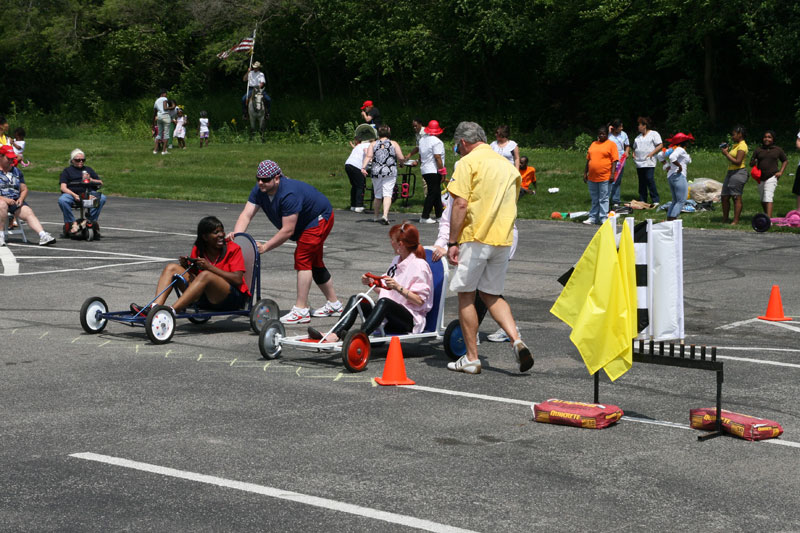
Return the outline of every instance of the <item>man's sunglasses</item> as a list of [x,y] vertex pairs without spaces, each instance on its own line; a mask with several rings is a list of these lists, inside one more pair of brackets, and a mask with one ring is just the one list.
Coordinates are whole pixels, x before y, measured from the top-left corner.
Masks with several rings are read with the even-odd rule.
[[76,158],[72,161],[79,162],[85,162],[85,158]]
[[273,177],[256,177],[257,181],[263,183],[269,183],[275,178]]

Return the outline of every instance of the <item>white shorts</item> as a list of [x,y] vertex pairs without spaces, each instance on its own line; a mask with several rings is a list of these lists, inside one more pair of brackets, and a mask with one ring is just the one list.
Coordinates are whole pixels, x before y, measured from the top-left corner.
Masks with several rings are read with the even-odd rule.
[[761,200],[764,203],[773,203],[774,198],[774,194],[778,184],[778,178],[772,176],[766,180],[762,180],[758,187],[760,192]]
[[511,248],[510,246],[493,246],[477,242],[469,242],[460,245],[459,254],[459,262],[450,284],[450,290],[457,293],[470,292],[477,290],[493,295],[502,295]]
[[381,199],[384,197],[392,197],[395,184],[397,180],[396,176],[393,177],[379,178],[372,177],[372,182],[375,199]]

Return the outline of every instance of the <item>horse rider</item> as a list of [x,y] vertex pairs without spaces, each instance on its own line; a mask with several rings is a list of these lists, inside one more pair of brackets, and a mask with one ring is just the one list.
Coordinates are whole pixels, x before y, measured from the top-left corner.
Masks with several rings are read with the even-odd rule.
[[264,89],[266,81],[264,73],[260,71],[261,65],[259,61],[255,61],[244,76],[242,81],[247,80],[248,84],[248,88],[247,92],[242,98],[242,103],[243,119],[247,119],[248,115],[247,104],[248,106],[248,100],[252,95],[255,90],[260,91],[264,98],[266,106],[266,118],[269,120],[271,104],[271,99]]

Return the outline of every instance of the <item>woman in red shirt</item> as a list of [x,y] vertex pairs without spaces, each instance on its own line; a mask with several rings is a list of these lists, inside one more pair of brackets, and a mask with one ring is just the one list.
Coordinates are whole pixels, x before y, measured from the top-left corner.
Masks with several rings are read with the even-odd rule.
[[[250,296],[250,292],[244,280],[245,266],[241,248],[232,241],[226,241],[224,228],[220,220],[212,216],[206,216],[198,223],[196,240],[189,257],[183,256],[179,257],[179,264],[171,263],[164,268],[159,279],[156,291],[157,297],[152,305],[164,305],[172,289],[171,285],[174,275],[182,275],[182,281],[177,282],[183,292],[173,305],[175,313],[183,312],[190,304],[197,302],[201,309],[217,311],[228,311],[242,309]],[[133,313],[148,312],[143,307],[132,303],[130,308]],[[182,273],[191,266],[190,271]]]

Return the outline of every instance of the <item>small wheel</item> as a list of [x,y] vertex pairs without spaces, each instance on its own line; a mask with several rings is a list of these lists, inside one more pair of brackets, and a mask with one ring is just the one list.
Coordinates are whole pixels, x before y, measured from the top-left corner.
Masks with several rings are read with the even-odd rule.
[[359,330],[352,330],[344,337],[342,348],[342,358],[344,366],[349,370],[353,372],[360,372],[366,370],[371,351],[371,347],[369,337],[363,332]]
[[175,315],[169,306],[159,305],[152,308],[148,313],[145,322],[145,330],[148,337],[153,344],[163,344],[170,341],[174,333],[176,321]]
[[93,227],[88,227],[84,230],[85,232],[87,242],[88,241],[93,241],[95,238],[95,232]]
[[257,334],[261,332],[264,326],[268,321],[279,318],[280,312],[278,304],[274,301],[270,299],[261,299],[252,308],[250,314],[250,325],[253,331]]
[[191,316],[187,318],[190,322],[197,325],[204,324],[210,320],[210,317],[193,317]]
[[85,332],[92,334],[100,333],[106,327],[108,320],[101,316],[108,312],[108,307],[105,301],[99,297],[90,297],[82,304],[80,312],[80,323]]
[[455,319],[448,324],[443,337],[444,349],[447,356],[453,360],[457,360],[466,353],[466,346],[464,342],[463,334],[459,320]]
[[266,322],[260,332],[259,337],[259,348],[262,355],[265,359],[275,359],[281,351],[281,346],[280,342],[285,333],[285,327],[278,319],[273,319]]

